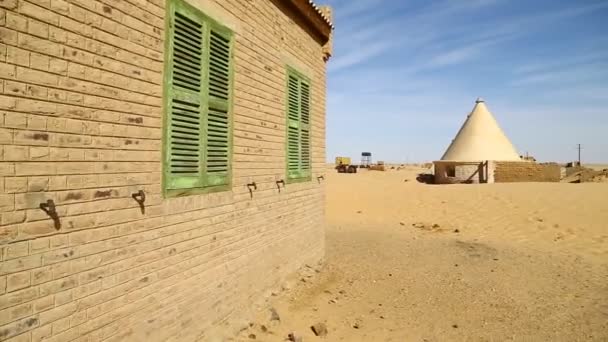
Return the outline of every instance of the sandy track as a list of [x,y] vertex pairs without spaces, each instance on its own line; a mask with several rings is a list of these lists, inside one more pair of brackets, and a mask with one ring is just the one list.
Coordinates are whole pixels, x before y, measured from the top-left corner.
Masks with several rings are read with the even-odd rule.
[[262,312],[253,326],[242,333],[237,340],[250,340],[251,333],[260,341],[284,341],[288,333],[294,331],[306,341],[320,340],[308,327],[322,321],[328,328],[328,341],[607,341],[608,334],[608,184],[506,184],[435,186],[415,183],[416,169],[407,171],[369,172],[354,175],[327,173],[327,262],[320,273],[312,272],[290,290],[271,300],[281,318],[281,322],[269,322],[267,312]]

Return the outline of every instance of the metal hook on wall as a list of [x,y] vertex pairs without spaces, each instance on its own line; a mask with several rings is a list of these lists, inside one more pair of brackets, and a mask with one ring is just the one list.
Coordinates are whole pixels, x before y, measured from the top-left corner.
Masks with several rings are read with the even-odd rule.
[[39,207],[42,210],[53,220],[55,229],[58,230],[61,228],[61,224],[58,215],[56,211],[56,207],[54,202],[52,199],[48,199],[46,203],[40,203]]
[[247,187],[250,193],[250,197],[253,198],[253,191],[256,190],[257,190],[257,186],[256,182],[252,182],[252,183],[247,184]]
[[324,179],[324,175],[321,175],[317,177],[318,183],[320,184],[322,179],[323,181]]
[[145,214],[145,207],[144,205],[146,197],[145,193],[143,190],[139,190],[138,192],[132,194],[132,198],[137,202],[140,207],[141,213],[144,214]]
[[281,192],[281,183],[283,186],[284,189],[285,187],[285,181],[283,180],[280,180],[276,181],[276,182],[279,193]]

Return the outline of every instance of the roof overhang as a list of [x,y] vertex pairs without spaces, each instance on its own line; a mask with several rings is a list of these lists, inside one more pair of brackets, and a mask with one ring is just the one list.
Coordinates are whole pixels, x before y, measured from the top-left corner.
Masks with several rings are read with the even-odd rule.
[[325,16],[317,5],[316,5],[310,0],[283,0],[283,2],[293,8],[295,11],[301,18],[312,30],[316,34],[317,34],[323,44],[329,41],[331,32],[333,28],[333,24],[331,23],[330,19]]

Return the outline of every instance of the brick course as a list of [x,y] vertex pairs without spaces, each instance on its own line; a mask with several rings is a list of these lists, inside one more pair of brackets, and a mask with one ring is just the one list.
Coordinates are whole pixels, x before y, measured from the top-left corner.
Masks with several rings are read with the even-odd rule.
[[[253,2],[242,0],[210,1],[188,0],[235,32],[234,143],[232,189],[222,193],[163,199],[161,185],[162,88],[165,0],[0,0],[0,231],[0,340],[18,341],[125,340],[205,340],[205,330],[229,322],[237,322],[264,293],[302,265],[320,260],[324,252],[324,186],[314,179],[323,173],[325,157],[325,70],[322,45],[271,0]],[[275,181],[285,178],[285,68],[288,63],[312,80],[312,147],[313,181],[288,185],[278,193]],[[56,202],[61,229],[38,207],[49,198]],[[146,193],[145,214],[130,196],[141,189]],[[246,185],[254,180],[259,185],[252,198]]]
[[561,169],[559,165],[555,163],[545,163],[543,164],[531,162],[496,162],[495,165],[494,176],[495,182],[559,182],[561,178]]

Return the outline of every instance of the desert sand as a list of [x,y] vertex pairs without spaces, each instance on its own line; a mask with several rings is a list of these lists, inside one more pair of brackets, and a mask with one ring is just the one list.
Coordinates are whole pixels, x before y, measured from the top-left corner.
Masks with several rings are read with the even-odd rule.
[[[542,183],[464,185],[427,185],[416,182],[415,177],[422,169],[408,168],[383,172],[369,171],[356,174],[337,174],[329,168],[326,175],[327,205],[326,258],[322,265],[309,265],[272,296],[267,306],[277,311],[274,317],[268,309],[261,310],[255,320],[234,341],[285,341],[291,332],[298,341],[558,341],[608,341],[608,183],[586,183],[582,184]],[[310,327],[318,322],[326,325],[327,335],[317,338]]]

